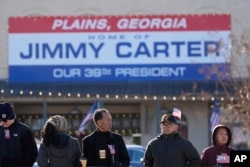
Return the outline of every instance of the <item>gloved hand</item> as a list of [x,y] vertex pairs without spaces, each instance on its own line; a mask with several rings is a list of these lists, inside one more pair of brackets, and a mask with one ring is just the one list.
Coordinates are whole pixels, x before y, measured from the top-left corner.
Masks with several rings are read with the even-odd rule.
[[122,166],[120,162],[113,162],[111,167],[122,167]]

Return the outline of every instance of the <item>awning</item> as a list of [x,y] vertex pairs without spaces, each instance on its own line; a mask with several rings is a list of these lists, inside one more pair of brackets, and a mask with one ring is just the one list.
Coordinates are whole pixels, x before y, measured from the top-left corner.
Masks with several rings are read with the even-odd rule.
[[0,95],[3,97],[12,97],[21,96],[26,97],[33,96],[48,96],[55,97],[68,95],[72,96],[87,95],[94,96],[98,95],[100,97],[109,95],[112,96],[136,96],[179,96],[185,94],[195,95],[207,93],[214,94],[216,89],[223,89],[217,86],[215,81],[180,81],[142,82],[120,82],[110,83],[99,81],[101,82],[83,83],[42,83],[38,84],[28,83],[14,83],[0,82]]

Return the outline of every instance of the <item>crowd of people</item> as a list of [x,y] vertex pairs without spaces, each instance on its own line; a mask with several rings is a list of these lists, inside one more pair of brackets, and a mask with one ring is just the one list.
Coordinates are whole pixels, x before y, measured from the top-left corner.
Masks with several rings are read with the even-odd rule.
[[[32,167],[36,161],[40,167],[76,167],[87,166],[116,167],[129,167],[130,163],[130,158],[122,135],[112,132],[112,117],[109,111],[105,108],[97,109],[93,115],[93,119],[96,129],[90,134],[86,136],[80,141],[67,133],[68,126],[66,118],[60,115],[55,115],[49,118],[45,123],[41,131],[41,142],[39,148],[37,148],[34,135],[31,128],[17,120],[13,107],[9,102],[0,103],[0,167]],[[229,166],[229,161],[230,151],[234,150],[230,145],[232,137],[232,133],[228,126],[222,125],[217,125],[214,129],[211,135],[212,145],[206,148],[199,154],[194,145],[188,140],[183,137],[178,132],[179,122],[181,118],[172,114],[164,114],[161,119],[160,124],[161,133],[149,141],[146,146],[146,150],[142,162],[145,167],[208,167],[218,166],[223,167]],[[86,160],[84,166],[81,160],[84,158]]]

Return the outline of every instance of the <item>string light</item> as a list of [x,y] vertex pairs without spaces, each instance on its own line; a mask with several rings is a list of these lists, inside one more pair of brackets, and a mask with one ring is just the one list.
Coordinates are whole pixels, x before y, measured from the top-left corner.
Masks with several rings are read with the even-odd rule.
[[[162,97],[154,95],[153,97],[152,95],[152,100],[156,100],[160,99],[165,100],[170,100],[177,101],[175,100],[180,99],[183,101],[191,100],[194,101],[199,100],[203,101],[208,100],[214,101],[216,97],[212,96],[207,96],[205,97],[201,95],[199,96],[193,96],[189,98],[189,97],[184,95],[176,96],[162,96]],[[95,98],[102,99],[102,98],[118,100],[122,95],[124,98],[125,99],[132,99],[132,98],[136,100],[140,99],[140,96],[136,95],[127,95],[129,94],[121,95],[117,94],[112,97],[110,94],[103,95],[97,94],[96,93]],[[221,98],[220,96],[220,101],[224,101],[227,99],[231,101],[235,100],[234,99],[234,97],[227,98],[222,96]],[[31,89],[30,91],[27,91],[26,97],[27,95],[31,96],[34,96],[34,93]],[[149,96],[147,95],[145,95],[141,98],[144,100],[150,100]],[[45,92],[39,91],[37,95],[42,96],[47,93]],[[20,95],[25,96],[25,92],[24,90],[20,90],[19,93]],[[52,97],[53,96],[53,92],[49,91],[50,92],[47,92],[48,97]],[[73,97],[72,97],[72,93],[68,91],[67,96],[69,98],[75,98]],[[57,95],[58,97],[62,97],[62,93],[58,91]],[[81,97],[81,93],[77,92],[76,97],[80,98]],[[0,92],[1,94],[2,92],[3,96],[6,91],[3,89],[1,89]],[[88,92],[86,95],[87,98],[91,98],[91,96]],[[14,90],[12,88],[9,93],[14,94]],[[246,95],[247,97],[249,96],[247,95]],[[46,97],[45,95],[44,97]]]

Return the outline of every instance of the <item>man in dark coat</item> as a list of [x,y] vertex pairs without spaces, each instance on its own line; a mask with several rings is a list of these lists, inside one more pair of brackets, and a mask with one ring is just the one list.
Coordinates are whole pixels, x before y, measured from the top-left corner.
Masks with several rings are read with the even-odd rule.
[[121,135],[111,132],[112,126],[112,118],[108,110],[103,108],[101,109],[97,109],[94,114],[93,116],[93,120],[96,126],[96,130],[89,135],[83,138],[82,142],[82,146],[83,156],[87,158],[87,166],[100,166],[105,167],[103,166],[122,167],[128,167],[130,164],[130,160],[128,152],[124,141]]
[[38,151],[34,136],[32,130],[26,125],[16,120],[16,116],[10,103],[0,103],[0,125],[1,123],[0,130],[0,166],[3,167],[32,167],[36,160],[37,159]]
[[191,142],[184,138],[177,132],[178,128],[178,118],[171,114],[164,114],[161,119],[160,126],[161,130],[161,134],[155,137],[155,138],[148,142],[145,153],[143,162],[145,167],[199,167],[200,165],[200,157],[198,152]]

